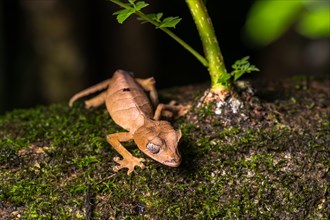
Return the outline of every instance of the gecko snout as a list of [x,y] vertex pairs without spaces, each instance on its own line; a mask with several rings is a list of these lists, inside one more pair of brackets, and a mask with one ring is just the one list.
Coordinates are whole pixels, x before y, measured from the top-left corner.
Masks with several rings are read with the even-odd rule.
[[177,167],[179,166],[181,162],[181,158],[179,157],[175,158],[174,158],[164,161],[164,164],[171,167]]

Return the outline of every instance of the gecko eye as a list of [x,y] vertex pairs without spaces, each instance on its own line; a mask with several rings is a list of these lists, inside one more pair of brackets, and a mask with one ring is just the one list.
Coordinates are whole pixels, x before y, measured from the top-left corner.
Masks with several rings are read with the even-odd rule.
[[147,148],[151,153],[156,154],[160,151],[160,146],[156,145],[152,143],[148,143],[147,146]]

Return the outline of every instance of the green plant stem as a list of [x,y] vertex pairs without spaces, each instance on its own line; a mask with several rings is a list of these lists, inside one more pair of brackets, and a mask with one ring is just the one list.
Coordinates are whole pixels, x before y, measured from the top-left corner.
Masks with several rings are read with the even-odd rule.
[[228,82],[228,80],[230,77],[226,70],[225,65],[223,58],[214,30],[211,20],[207,12],[207,10],[202,0],[185,0],[190,10],[198,31],[203,44],[204,52],[209,64],[208,68],[211,77],[212,89],[223,90],[227,90],[230,85]]
[[[159,23],[151,19],[145,14],[140,11],[136,11],[133,13],[140,17],[144,20],[152,24],[167,34],[177,42],[181,45],[187,50],[194,56],[206,67],[208,67],[208,61],[200,54],[184,41],[167,28],[163,28],[159,27]],[[113,3],[118,5],[123,8],[128,9],[132,9],[132,7],[128,4],[124,3],[119,0],[109,0]]]

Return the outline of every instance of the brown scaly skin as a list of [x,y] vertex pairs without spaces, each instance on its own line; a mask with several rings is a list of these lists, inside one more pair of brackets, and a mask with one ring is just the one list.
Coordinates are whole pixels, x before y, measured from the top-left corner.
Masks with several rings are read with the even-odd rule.
[[[107,141],[123,158],[122,160],[117,157],[113,160],[119,164],[112,169],[117,171],[123,168],[129,168],[127,173],[129,176],[136,166],[144,167],[143,163],[144,159],[135,157],[120,143],[133,140],[141,151],[151,158],[167,166],[176,167],[180,165],[181,161],[181,157],[178,150],[178,143],[181,137],[181,131],[173,128],[169,122],[159,120],[163,110],[169,110],[177,113],[180,115],[184,114],[190,107],[158,104],[158,96],[155,87],[155,81],[153,77],[146,79],[134,79],[131,73],[121,70],[117,70],[114,74],[112,78],[86,89],[74,95],[69,102],[70,107],[78,99],[98,91],[106,90],[90,100],[85,101],[85,108],[97,107],[105,103],[108,111],[110,115],[117,124],[128,131],[107,135]],[[144,91],[148,91],[150,95],[149,99]],[[156,106],[156,112],[153,111],[153,106]]]

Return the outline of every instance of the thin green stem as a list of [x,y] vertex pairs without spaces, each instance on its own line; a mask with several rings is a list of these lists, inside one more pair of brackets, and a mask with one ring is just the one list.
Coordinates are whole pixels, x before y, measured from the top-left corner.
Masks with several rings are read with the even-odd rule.
[[223,90],[227,89],[231,85],[229,85],[228,81],[230,77],[226,70],[225,65],[223,58],[215,33],[211,20],[209,16],[206,8],[202,0],[185,0],[190,10],[201,38],[204,50],[205,56],[209,63],[209,71],[211,78],[212,88]]
[[[159,27],[159,23],[153,20],[147,16],[147,15],[140,11],[135,11],[134,14],[135,14],[144,20],[152,24],[164,32],[172,38],[181,45],[187,50],[194,56],[206,67],[208,67],[208,61],[199,53],[195,50],[193,48],[167,28],[163,28]],[[119,6],[126,9],[134,9],[128,4],[124,3],[119,0],[110,0],[110,1]]]

